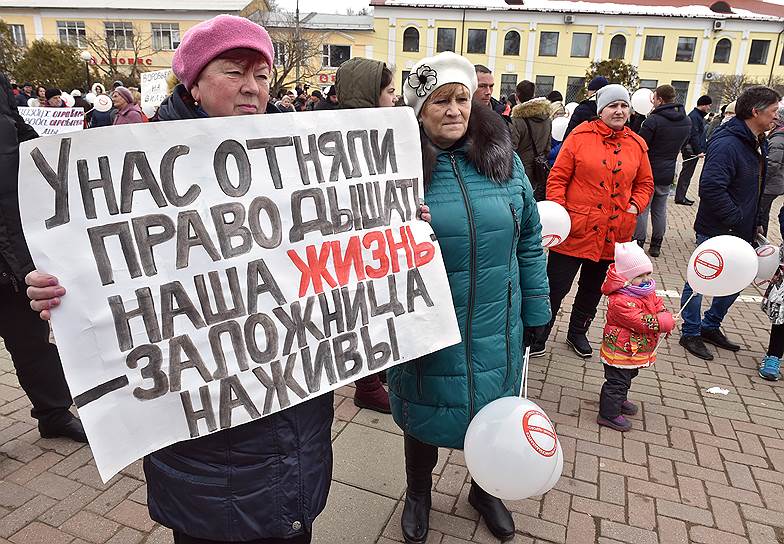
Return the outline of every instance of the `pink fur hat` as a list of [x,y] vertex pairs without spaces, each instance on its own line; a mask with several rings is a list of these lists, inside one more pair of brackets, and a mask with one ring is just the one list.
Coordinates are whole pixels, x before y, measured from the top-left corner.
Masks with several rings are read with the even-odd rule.
[[187,31],[173,57],[172,68],[175,74],[188,90],[192,88],[204,67],[221,54],[231,50],[240,48],[249,49],[259,52],[270,67],[273,67],[273,46],[270,36],[263,27],[245,18],[228,15],[219,15],[211,19],[198,24]]

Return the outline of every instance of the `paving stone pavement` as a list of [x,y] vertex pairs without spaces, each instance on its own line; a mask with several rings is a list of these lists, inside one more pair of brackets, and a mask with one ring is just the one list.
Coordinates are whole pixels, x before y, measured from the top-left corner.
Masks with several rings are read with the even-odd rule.
[[[543,407],[556,425],[565,456],[563,476],[554,489],[542,497],[508,503],[517,524],[516,544],[551,543],[651,544],[724,543],[770,544],[784,541],[784,384],[772,384],[758,378],[755,367],[767,346],[769,324],[755,302],[736,302],[725,322],[725,331],[746,346],[737,354],[721,351],[711,364],[687,355],[674,338],[663,344],[655,367],[641,371],[629,395],[642,407],[626,435],[595,425],[603,369],[597,359],[582,361],[563,343],[571,300],[567,299],[544,358],[532,360],[530,396]],[[146,507],[146,487],[139,461],[103,485],[87,447],[63,440],[41,439],[30,416],[28,402],[17,381],[7,352],[0,350],[0,544],[171,544],[170,532],[149,520]],[[400,520],[405,483],[401,434],[389,417],[356,408],[352,401],[353,387],[345,387],[336,392],[333,434],[335,457],[334,480],[327,510],[316,522],[314,543],[401,543]],[[461,451],[441,450],[435,473],[429,544],[497,543],[466,501],[470,480]],[[681,292],[686,260],[695,248],[691,226],[696,207],[670,206],[670,226],[661,257],[654,260],[659,289]],[[589,333],[594,340],[601,336],[602,312]],[[726,397],[705,392],[712,385],[730,390]],[[673,296],[666,304],[676,312],[679,301]],[[782,240],[778,228],[773,226],[771,239]],[[744,295],[760,295],[751,287]]]

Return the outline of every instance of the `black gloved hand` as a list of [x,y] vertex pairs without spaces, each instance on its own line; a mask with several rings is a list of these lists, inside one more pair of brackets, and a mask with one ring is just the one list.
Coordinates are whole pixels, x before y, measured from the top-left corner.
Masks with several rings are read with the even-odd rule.
[[532,346],[537,339],[541,339],[548,331],[548,325],[541,325],[543,326],[529,327],[525,327],[523,335],[524,346],[527,347]]

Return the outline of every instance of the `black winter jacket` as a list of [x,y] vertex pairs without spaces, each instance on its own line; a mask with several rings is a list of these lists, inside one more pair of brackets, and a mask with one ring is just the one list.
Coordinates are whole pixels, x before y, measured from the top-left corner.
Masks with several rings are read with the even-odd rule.
[[597,117],[597,105],[595,97],[581,101],[575,109],[571,117],[564,136],[564,141],[571,131],[585,121],[590,121]]
[[[285,410],[236,427],[166,447],[145,457],[144,470],[147,480],[149,512],[152,519],[177,531],[196,538],[222,542],[240,542],[269,538],[290,538],[312,530],[312,523],[325,506],[331,480],[332,466],[331,425],[333,417],[333,393],[328,393]],[[181,84],[160,106],[157,118],[162,121],[207,117]],[[266,113],[278,113],[277,107],[269,103]]]
[[688,115],[691,121],[691,132],[687,141],[682,150],[684,158],[688,158],[706,152],[707,148],[707,127],[705,121],[706,113],[694,108]]
[[18,199],[19,143],[38,137],[36,131],[23,120],[17,109],[16,100],[7,77],[0,72],[0,283],[10,283],[23,284],[25,275],[34,268],[32,260],[22,231]]
[[645,140],[648,145],[648,155],[652,168],[655,185],[667,186],[673,183],[676,168],[677,156],[691,133],[691,120],[686,114],[683,105],[674,103],[662,105],[654,109],[644,121],[639,133]]
[[768,144],[764,138],[760,140],[753,134],[744,121],[736,117],[716,129],[709,143],[706,157],[701,176],[699,189],[700,203],[694,226],[696,233],[711,236],[730,234],[740,237],[751,243],[754,239],[756,228],[759,224],[758,213],[760,195],[764,192]]

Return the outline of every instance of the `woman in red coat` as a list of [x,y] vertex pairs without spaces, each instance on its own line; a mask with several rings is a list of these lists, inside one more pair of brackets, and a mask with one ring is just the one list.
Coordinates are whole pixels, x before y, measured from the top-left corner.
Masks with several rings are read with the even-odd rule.
[[553,316],[549,330],[532,345],[531,356],[544,355],[546,341],[562,300],[571,289],[575,276],[580,272],[579,286],[572,309],[566,341],[580,357],[589,358],[593,351],[586,334],[601,298],[601,286],[614,255],[614,243],[630,241],[635,230],[637,214],[647,206],[653,191],[653,178],[645,141],[626,126],[629,115],[630,95],[624,87],[613,84],[600,89],[597,94],[598,119],[584,122],[571,132],[564,142],[547,181],[547,199],[563,205],[570,215],[572,226],[568,238],[561,244],[551,249],[548,261],[548,275],[550,286],[550,299]]

